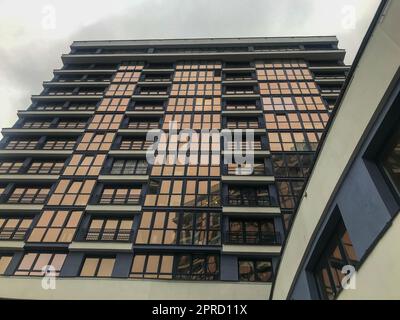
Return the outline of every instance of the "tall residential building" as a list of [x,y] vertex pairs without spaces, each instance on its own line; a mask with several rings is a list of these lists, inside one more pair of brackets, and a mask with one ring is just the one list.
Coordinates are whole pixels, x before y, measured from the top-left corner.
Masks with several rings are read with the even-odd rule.
[[[72,44],[70,53],[62,56],[64,68],[54,71],[54,79],[44,83],[43,93],[32,97],[32,105],[25,111],[18,111],[19,120],[13,127],[2,131],[4,137],[0,145],[0,298],[229,299],[269,299],[281,252],[319,144],[349,69],[343,62],[345,51],[338,48],[337,37],[286,37],[280,38],[190,39],[180,40],[79,41]],[[186,144],[178,134],[180,129],[191,129],[200,134],[195,139],[200,156],[191,153],[189,164],[166,160],[153,164],[147,162],[147,150],[153,143],[147,133],[163,130],[157,141],[159,149],[173,149]],[[210,138],[203,130],[235,130],[243,139],[241,143]],[[225,163],[227,158],[247,150],[255,158],[251,169],[237,162]],[[255,135],[251,146],[247,143],[245,131],[241,133],[237,129],[250,130]],[[47,290],[53,275],[57,276],[55,290]],[[49,280],[43,284],[44,269]],[[172,122],[178,131],[173,133]]]

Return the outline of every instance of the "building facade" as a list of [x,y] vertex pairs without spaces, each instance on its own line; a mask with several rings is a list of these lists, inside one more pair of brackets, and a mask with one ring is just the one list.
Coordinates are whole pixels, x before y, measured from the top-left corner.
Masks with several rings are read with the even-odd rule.
[[272,299],[336,299],[343,300],[366,299],[399,299],[400,263],[398,252],[399,235],[400,149],[399,127],[400,119],[400,39],[399,35],[400,1],[382,1],[377,13],[353,65],[324,140],[297,211],[283,251],[272,294]]
[[[269,299],[282,248],[322,136],[349,70],[343,62],[345,51],[338,48],[336,37],[108,41],[79,41],[72,44],[70,53],[62,56],[64,68],[54,71],[54,79],[44,83],[43,93],[32,97],[32,105],[25,111],[18,112],[19,119],[12,129],[4,129],[0,147],[0,298],[219,299]],[[182,163],[173,158],[161,157],[160,150],[173,150],[184,146],[186,142],[178,133],[184,129],[194,130],[198,153],[190,153],[190,163]],[[237,132],[243,138],[239,145],[221,139],[212,139],[204,130]],[[255,159],[250,170],[239,163],[225,159],[247,152]],[[156,163],[148,163],[147,152],[154,142],[148,135],[159,131]],[[56,277],[56,290],[44,290],[42,279],[45,271],[48,278]],[[246,143],[246,129],[254,135],[252,145]]]

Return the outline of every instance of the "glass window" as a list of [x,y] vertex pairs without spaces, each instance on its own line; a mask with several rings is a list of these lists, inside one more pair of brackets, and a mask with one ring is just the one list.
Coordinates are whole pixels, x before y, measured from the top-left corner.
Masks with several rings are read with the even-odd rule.
[[28,174],[50,174],[59,175],[64,167],[64,162],[62,161],[55,162],[53,161],[33,161],[27,171]]
[[36,225],[33,229],[31,233],[27,242],[61,243],[71,243],[75,235],[81,219],[83,212],[81,211],[67,211],[69,210],[51,211],[48,210],[43,212],[39,220]]
[[106,158],[106,155],[86,156],[81,154],[73,155],[69,163],[64,172],[64,176],[98,176],[102,168]]
[[81,206],[85,206],[88,202],[96,182],[95,180],[91,180],[77,181],[64,179],[60,181],[51,197],[48,202],[48,205]]
[[130,277],[133,278],[161,279],[190,280],[219,280],[219,257],[215,255],[171,255],[148,255],[138,254],[134,256]]
[[349,235],[342,220],[340,220],[332,234],[332,235],[325,247],[322,254],[318,260],[314,273],[319,288],[320,294],[322,299],[334,300],[342,290],[341,282],[345,275],[341,272],[344,266],[350,265],[356,268],[358,265],[358,259]]
[[105,186],[102,191],[99,201],[99,204],[106,204],[104,205],[110,204],[119,205],[117,204],[124,205],[135,205],[140,204],[141,196],[141,187],[127,187],[125,188],[121,187]]
[[12,255],[10,255],[0,254],[0,275],[4,275],[6,270],[10,263],[12,259]]
[[191,213],[187,212],[183,213],[171,212],[158,212],[144,211],[136,240],[136,244],[145,244],[156,245],[160,244],[167,245],[220,245],[221,240],[220,229],[220,215],[217,213]]
[[104,278],[111,277],[115,262],[115,257],[87,257],[84,261],[80,274],[80,277],[95,277]]
[[264,260],[239,260],[239,281],[248,282],[272,282],[273,274],[272,266],[272,262],[269,258]]
[[389,142],[382,153],[380,157],[380,163],[385,173],[395,189],[400,195],[400,130],[398,130],[389,138]]
[[220,207],[220,181],[216,180],[163,180],[161,185],[158,180],[153,180],[150,183],[150,187],[145,200],[145,206],[152,206],[165,207],[167,206],[178,207],[182,206],[187,207]]
[[4,161],[0,161],[0,174],[15,174],[20,172],[23,166],[24,162],[22,161],[14,160],[16,161],[12,161],[2,160]]
[[148,170],[148,164],[146,160],[134,159],[114,159],[110,173],[110,174],[115,175],[146,175]]
[[29,217],[7,216],[0,216],[0,240],[20,240],[18,241],[24,240],[28,232],[34,218]]
[[56,276],[59,276],[60,272],[65,260],[67,254],[43,253],[25,253],[25,254],[20,264],[14,274],[14,275],[19,276],[37,276],[43,277],[48,270],[48,266],[54,267]]
[[125,218],[102,218],[93,218],[90,223],[89,227],[86,233],[85,238],[86,241],[123,241],[127,242],[131,240],[132,235],[133,219]]
[[8,197],[7,203],[14,204],[44,204],[48,197],[50,191],[50,187],[16,187],[13,191],[9,198]]

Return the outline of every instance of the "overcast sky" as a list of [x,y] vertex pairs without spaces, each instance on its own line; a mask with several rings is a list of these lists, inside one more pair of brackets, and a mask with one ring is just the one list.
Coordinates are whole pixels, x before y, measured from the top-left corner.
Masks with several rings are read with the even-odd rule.
[[75,40],[134,39],[168,38],[272,36],[335,35],[339,37],[339,46],[348,51],[346,63],[351,63],[379,4],[380,0],[209,0],[39,0],[0,0],[0,95],[1,107],[0,128],[11,127],[17,119],[16,111],[27,108],[30,104],[30,95],[39,93],[42,89],[42,82],[52,78],[52,70],[61,67],[61,54],[68,53],[70,44]]

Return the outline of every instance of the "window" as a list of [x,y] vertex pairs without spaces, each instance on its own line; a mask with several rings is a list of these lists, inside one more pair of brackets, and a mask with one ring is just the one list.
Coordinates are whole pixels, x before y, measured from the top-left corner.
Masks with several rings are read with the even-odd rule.
[[273,273],[272,270],[272,262],[269,258],[268,260],[239,260],[239,281],[248,282],[272,282]]
[[228,194],[227,205],[236,206],[269,206],[273,205],[272,200],[270,196],[269,189],[268,187],[264,188],[238,187],[234,187],[230,186],[228,190]]
[[43,277],[48,269],[48,265],[54,267],[56,276],[59,276],[61,270],[65,260],[67,254],[43,253],[26,253],[14,274],[16,276],[37,276]]
[[169,129],[171,122],[175,122],[175,126],[177,130],[183,129],[204,130],[217,129],[217,130],[221,128],[221,116],[218,114],[204,114],[196,113],[194,114],[167,114],[164,120],[163,129]]
[[140,101],[136,102],[130,107],[131,110],[138,111],[164,111],[164,102],[162,101]]
[[221,84],[219,83],[175,83],[172,85],[171,96],[216,96],[221,95]]
[[257,118],[249,118],[245,119],[241,119],[237,120],[232,119],[228,119],[227,122],[226,128],[231,129],[258,129],[260,128],[259,121]]
[[256,94],[257,92],[256,87],[249,85],[250,86],[246,86],[240,85],[242,86],[226,86],[225,90],[225,94],[231,95],[234,94],[239,94],[237,95],[244,94]]
[[115,257],[87,257],[84,261],[83,266],[80,273],[80,277],[97,277],[102,278],[111,277],[115,262]]
[[345,274],[342,273],[343,266],[350,265],[357,267],[358,261],[352,242],[348,233],[342,220],[340,220],[335,228],[330,239],[324,249],[322,254],[317,263],[314,273],[320,292],[321,298],[325,299],[334,300],[342,290],[341,282]]
[[167,82],[171,81],[171,77],[170,73],[147,73],[149,74],[144,74],[142,80],[145,82]]
[[307,178],[309,174],[313,162],[314,154],[272,154],[272,160],[274,171],[275,176],[278,177]]
[[128,119],[128,124],[127,122],[126,128],[131,129],[158,129],[160,125],[160,120],[158,119],[153,119],[150,118],[146,119],[140,119],[135,120],[131,119]]
[[4,275],[12,259],[12,255],[10,255],[0,254],[0,275]]
[[145,206],[151,206],[166,207],[170,206],[174,207],[178,207],[182,206],[187,207],[220,207],[220,181],[216,180],[150,180],[149,189],[146,195]]
[[22,161],[16,161],[18,160],[12,161],[3,160],[1,161],[0,162],[0,174],[15,174],[20,172],[23,166],[24,162]]
[[43,129],[48,128],[51,126],[52,122],[51,120],[47,121],[24,121],[24,122],[21,127],[21,128],[26,129]]
[[14,240],[21,241],[25,240],[25,238],[34,218],[24,217],[10,216],[0,216],[0,240]]
[[28,174],[50,174],[59,175],[64,167],[64,162],[57,162],[37,161],[33,161],[27,171]]
[[260,64],[256,64],[257,72],[256,70],[258,80],[263,81],[292,80],[304,81],[305,80],[313,80],[313,77],[310,71],[306,68],[296,68],[292,67],[278,68],[275,66],[278,64],[273,64],[260,68]]
[[261,151],[266,149],[264,148],[260,137],[254,137],[254,141],[249,140],[241,141],[228,141],[227,144],[227,151],[237,151],[237,152],[246,150],[251,151]]
[[400,193],[400,130],[398,130],[389,138],[388,142],[380,156],[380,164],[383,170],[398,193]]
[[34,138],[30,139],[16,139],[12,138],[8,143],[5,148],[7,150],[33,150],[37,147],[39,140]]
[[267,83],[259,83],[260,89],[260,93],[263,95],[312,95],[310,94],[316,95],[320,94],[319,90],[314,82],[271,82]]
[[216,76],[213,70],[204,70],[202,71],[176,71],[174,77],[173,81],[176,82],[220,82],[221,80],[221,76]]
[[193,98],[184,98],[181,97],[177,98],[170,98],[168,101],[167,112],[178,112],[176,113],[185,112],[217,112],[221,111],[221,98],[197,98],[199,97]]
[[[204,132],[198,133],[194,132],[190,135],[182,135],[170,133],[171,134],[162,133],[156,143],[157,151],[158,152],[155,159],[155,164],[164,164],[171,165],[175,164],[182,165],[184,164],[187,156],[187,152],[189,149],[189,165],[206,165],[210,164],[215,165],[220,165],[219,158],[220,160],[220,152],[221,148],[220,143],[220,134],[213,132]],[[174,152],[178,153],[176,158]]]
[[118,71],[140,71],[144,69],[144,63],[139,61],[137,62],[133,62],[125,63],[119,67]]
[[303,188],[305,182],[303,179],[302,181],[294,180],[292,181],[290,180],[286,181],[279,181],[275,184],[277,185],[281,208],[286,209],[294,209],[298,201],[302,194]]
[[284,151],[288,152],[303,151],[314,151],[317,149],[319,140],[322,135],[322,132],[276,132],[274,133],[268,133],[270,149],[273,152],[279,152]]
[[153,141],[148,141],[143,139],[133,138],[122,138],[120,145],[120,150],[128,150],[145,151],[150,147],[153,145]]
[[[152,168],[151,174],[153,177],[158,176],[162,176],[177,177],[181,176],[194,177],[198,176],[201,177],[220,177],[220,172],[219,155],[211,155],[211,159],[209,160],[212,164],[207,163],[208,155],[202,155],[202,163],[198,165],[182,165],[176,164],[168,165],[170,164],[160,165],[154,165]],[[218,162],[216,161],[218,157]]]
[[98,108],[99,113],[100,112],[125,112],[127,109],[130,99],[124,98],[125,99],[117,98],[104,98],[101,102]]
[[118,130],[122,121],[124,115],[120,114],[96,114],[93,118],[88,127],[89,130]]
[[102,96],[104,92],[104,86],[102,87],[82,87],[78,88],[78,95],[88,95],[92,96],[96,95],[98,96]]
[[52,96],[69,95],[73,95],[74,91],[75,93],[75,88],[73,87],[58,87],[54,88],[51,88],[44,91],[48,94],[46,95]]
[[206,70],[221,69],[222,67],[222,63],[218,61],[181,61],[183,62],[178,62],[176,66],[176,70]]
[[90,133],[85,133],[82,139],[77,148],[77,151],[107,151],[111,149],[111,146],[114,139],[115,135],[114,133],[106,133],[102,134]]
[[46,141],[43,147],[44,150],[72,150],[74,147],[76,143],[76,140],[66,139],[59,139],[51,138],[47,140]]
[[106,155],[87,156],[80,154],[76,155],[73,155],[69,163],[64,172],[64,176],[95,176],[99,175],[106,157]]
[[270,114],[265,114],[266,128],[273,130],[286,130],[290,129],[295,130],[301,129],[308,130],[323,130],[326,126],[329,119],[329,113],[317,113],[295,113],[277,114],[277,115],[269,113]]
[[56,211],[46,210],[42,214],[39,220],[33,229],[31,233],[27,242],[59,243],[70,243],[73,239],[77,230],[79,224],[83,213],[82,211],[76,211],[60,210]]
[[115,76],[113,80],[113,83],[137,83],[139,80],[141,73],[141,69],[136,69],[139,71],[118,71]]
[[215,255],[150,255],[136,254],[134,257],[130,277],[133,278],[158,279],[191,280],[198,280],[202,281],[209,280],[219,280],[219,257]]
[[49,195],[50,189],[49,187],[16,187],[13,191],[9,198],[8,197],[7,203],[12,204],[44,204]]
[[113,162],[110,174],[115,175],[146,175],[148,170],[148,165],[146,160],[130,159],[122,160],[124,159],[117,159],[113,161]]
[[139,86],[137,90],[136,89],[136,94],[143,95],[167,95],[169,90],[169,87],[167,86]]
[[52,205],[56,206],[60,205],[67,206],[83,206],[87,205],[96,181],[94,180],[76,181],[72,180],[62,179],[59,183],[54,192],[48,201],[48,205]]
[[66,110],[71,111],[94,111],[96,108],[96,102],[74,102],[70,103],[66,109]]
[[71,119],[66,119],[68,120],[63,120],[58,122],[57,127],[57,129],[83,129],[86,127],[87,121],[83,121]]
[[145,211],[143,213],[139,229],[136,240],[136,244],[165,245],[208,245],[212,246],[216,245],[220,245],[220,213],[197,213],[189,212],[181,213],[173,212]]
[[141,196],[141,187],[125,187],[127,188],[119,187],[105,186],[102,191],[99,201],[99,204],[108,205],[108,204],[119,205],[136,205],[140,204]]
[[263,176],[272,175],[271,171],[268,166],[267,167],[263,160],[255,159],[254,160],[254,164],[240,164],[232,163],[227,165],[227,171],[228,175],[233,175],[254,176]]
[[225,110],[230,111],[252,111],[257,110],[259,109],[256,101],[227,101],[225,108]]
[[49,103],[47,104],[39,104],[34,107],[34,110],[39,111],[62,111],[64,107],[64,104],[62,103]]
[[131,241],[132,235],[133,219],[123,218],[120,219],[116,218],[93,218],[90,223],[90,225],[85,235],[85,241],[120,241],[127,242]]
[[229,221],[229,231],[226,236],[225,243],[232,244],[262,245],[274,245],[280,243],[279,234],[275,230],[275,225],[273,219],[258,220],[239,220],[233,219]]

